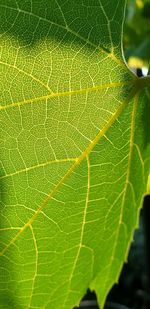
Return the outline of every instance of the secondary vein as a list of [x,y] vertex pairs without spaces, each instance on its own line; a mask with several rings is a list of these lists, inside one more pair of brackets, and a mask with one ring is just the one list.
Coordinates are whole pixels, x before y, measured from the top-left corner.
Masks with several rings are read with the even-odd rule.
[[12,238],[10,242],[4,247],[0,253],[1,257],[8,249],[17,239],[23,232],[24,230],[32,224],[39,214],[47,204],[50,200],[64,183],[66,180],[72,173],[79,164],[88,156],[95,146],[99,141],[105,134],[124,109],[128,103],[135,93],[135,89],[133,89],[126,99],[120,106],[117,110],[110,118],[106,125],[99,132],[94,139],[88,146],[82,154],[76,160],[68,170],[66,173],[56,185],[53,189],[53,190],[48,193],[47,196],[41,205],[36,211],[33,216],[29,219],[27,223],[25,223],[15,236],[16,237]]
[[80,89],[70,91],[54,93],[46,94],[46,95],[34,98],[31,98],[23,101],[17,102],[12,103],[4,106],[0,106],[0,110],[5,110],[11,108],[17,107],[32,103],[36,103],[37,101],[50,99],[56,97],[62,97],[75,95],[79,94],[83,94],[89,92],[100,91],[104,89],[111,88],[121,87],[134,84],[134,80],[129,80],[131,81],[121,82],[117,82],[100,85],[94,86],[96,87],[91,87]]

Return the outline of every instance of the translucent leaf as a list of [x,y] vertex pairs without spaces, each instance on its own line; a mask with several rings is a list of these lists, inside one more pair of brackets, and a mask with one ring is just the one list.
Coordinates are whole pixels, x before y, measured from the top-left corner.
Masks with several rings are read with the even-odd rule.
[[1,118],[2,122],[1,129],[2,144],[1,149],[1,189],[2,195],[0,233],[0,279],[0,308],[9,309],[71,309],[78,304],[88,287],[96,291],[99,303],[102,309],[109,289],[117,280],[123,263],[127,256],[128,250],[138,219],[138,214],[146,188],[150,163],[150,143],[148,131],[149,93],[148,94],[149,79],[139,80],[127,69],[122,53],[123,21],[126,1],[70,0],[40,0],[0,0],[0,41],[1,49],[0,60]]

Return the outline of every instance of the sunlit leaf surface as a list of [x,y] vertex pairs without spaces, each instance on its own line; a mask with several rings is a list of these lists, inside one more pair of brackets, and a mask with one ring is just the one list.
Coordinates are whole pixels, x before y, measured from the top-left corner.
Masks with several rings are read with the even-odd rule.
[[48,0],[0,0],[0,73],[1,131],[2,142],[1,147],[1,194],[2,198],[0,222],[0,309],[71,309],[78,304],[88,287],[96,291],[99,304],[102,308],[109,290],[118,278],[123,262],[127,257],[129,245],[138,222],[138,214],[147,185],[150,151],[150,136],[148,132],[149,94],[147,89],[138,92],[137,79],[128,69],[123,61],[122,48],[123,24],[126,0]]

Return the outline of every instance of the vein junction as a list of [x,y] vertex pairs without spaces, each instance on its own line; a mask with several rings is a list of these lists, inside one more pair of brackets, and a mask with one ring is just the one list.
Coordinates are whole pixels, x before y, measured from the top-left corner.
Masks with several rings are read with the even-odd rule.
[[94,139],[85,150],[78,158],[75,158],[75,161],[66,173],[56,185],[53,189],[47,196],[41,205],[34,214],[24,226],[18,231],[16,235],[3,249],[0,253],[0,255],[3,255],[8,249],[16,240],[23,231],[32,224],[38,215],[43,209],[47,204],[52,197],[54,197],[55,193],[58,191],[62,184],[64,184],[65,180],[70,176],[75,169],[84,159],[88,157],[88,156],[95,146],[99,141],[105,134],[119,116],[120,114],[124,109],[133,95],[132,91],[127,98],[120,106],[116,112],[110,118],[106,125],[104,126],[102,130],[100,130],[96,137]]

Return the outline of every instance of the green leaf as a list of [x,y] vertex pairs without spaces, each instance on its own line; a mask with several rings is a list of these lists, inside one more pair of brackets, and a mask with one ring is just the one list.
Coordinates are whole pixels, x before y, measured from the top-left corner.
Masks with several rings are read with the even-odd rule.
[[[135,67],[136,66],[134,63],[136,58],[138,59],[138,63],[137,65],[144,66],[148,67],[149,56],[150,42],[149,34],[150,28],[149,19],[150,9],[150,5],[149,0],[143,0],[138,1],[128,0],[126,19],[124,30],[124,38],[125,54],[125,58],[130,60],[130,64],[132,60],[131,65]],[[134,61],[133,59],[131,60],[130,57],[134,57]],[[139,59],[141,60],[139,63]],[[140,64],[141,61],[141,65]]]
[[1,205],[0,239],[0,308],[7,309],[70,309],[79,303],[88,287],[96,291],[100,307],[102,308],[109,290],[117,280],[124,260],[127,259],[128,249],[133,236],[133,232],[138,223],[138,214],[147,185],[150,162],[150,143],[148,131],[149,93],[148,94],[149,79],[137,79],[126,66],[122,52],[123,21],[126,1],[78,0],[40,0],[0,0],[0,32],[1,56],[0,60],[1,114],[2,123],[1,130],[2,143],[1,150],[2,165],[1,169],[2,207]]

